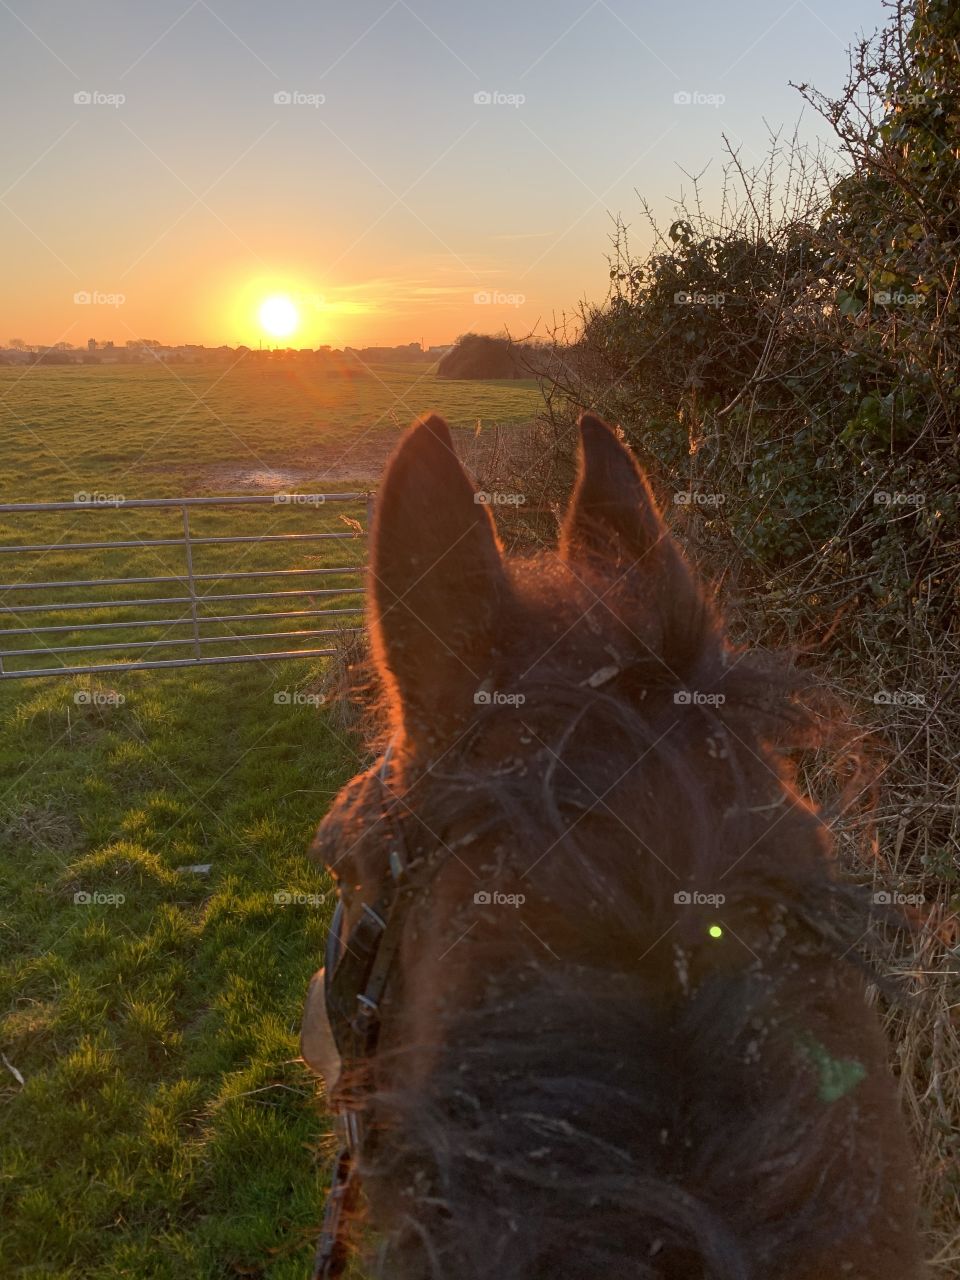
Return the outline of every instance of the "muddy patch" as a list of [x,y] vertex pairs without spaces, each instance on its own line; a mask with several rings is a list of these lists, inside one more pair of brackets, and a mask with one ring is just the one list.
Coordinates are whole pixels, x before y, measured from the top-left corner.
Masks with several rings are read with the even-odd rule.
[[325,486],[347,482],[364,489],[376,486],[396,439],[390,436],[382,441],[319,450],[291,466],[287,460],[241,463],[233,461],[183,470],[183,491],[195,495],[255,493],[262,494],[301,491],[322,491]]
[[[292,466],[287,459],[247,464],[234,461],[212,464],[193,469],[184,469],[182,491],[191,495],[246,493],[320,492],[326,485],[350,483],[364,489],[375,487],[399,436],[391,433],[367,440],[359,439],[352,444],[332,445],[315,449]],[[453,428],[452,433],[458,454],[471,474],[480,475],[504,456],[522,448],[527,436],[525,427],[517,425],[505,430],[485,430],[479,434],[472,428]]]

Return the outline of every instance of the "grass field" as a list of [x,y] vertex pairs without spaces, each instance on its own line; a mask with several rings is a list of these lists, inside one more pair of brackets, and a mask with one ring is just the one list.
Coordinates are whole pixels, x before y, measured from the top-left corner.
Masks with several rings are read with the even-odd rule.
[[[0,1051],[0,1252],[4,1277],[196,1280],[240,1276],[300,1280],[307,1274],[326,1180],[327,1126],[312,1079],[296,1057],[300,1008],[307,980],[318,964],[332,902],[329,883],[304,860],[305,844],[336,790],[359,767],[361,747],[343,731],[333,710],[294,698],[295,691],[316,690],[323,662],[296,662],[0,682]],[[382,368],[348,381],[223,368],[92,367],[0,370],[0,502],[63,501],[85,491],[129,498],[257,491],[367,489],[404,423],[425,407],[438,407],[456,424],[518,424],[535,414],[540,398],[532,384],[437,383],[421,370]],[[175,536],[179,512],[125,510],[122,506],[16,519],[0,514],[0,544]],[[167,575],[183,571],[175,548],[137,547],[123,551],[2,555],[2,582]],[[298,566],[346,568],[363,562],[364,540],[206,549],[198,572]],[[195,533],[356,529],[341,514],[365,520],[363,506],[342,513],[331,504],[322,508],[282,506],[197,515]],[[76,592],[2,594],[5,629],[71,625],[69,611],[11,615],[9,604],[69,602]],[[100,599],[163,594],[168,589],[146,584],[100,588]],[[27,636],[23,647],[83,640],[68,630]],[[143,605],[142,616],[170,619],[183,610]],[[121,626],[112,635],[121,646],[146,634]],[[330,574],[323,586],[348,589],[357,579]],[[129,613],[105,608],[99,620],[123,622]],[[162,627],[146,638],[182,636],[184,629]],[[224,640],[222,651],[249,651],[250,645]]]
[[401,428],[426,409],[436,409],[457,425],[513,423],[532,417],[541,401],[534,382],[476,382],[436,380],[429,366],[358,367],[357,375],[212,365],[54,366],[35,370],[0,368],[3,482],[3,502],[68,500],[78,490],[120,493],[132,498],[235,491],[238,484],[282,489],[292,472],[301,491],[335,481],[375,479]]

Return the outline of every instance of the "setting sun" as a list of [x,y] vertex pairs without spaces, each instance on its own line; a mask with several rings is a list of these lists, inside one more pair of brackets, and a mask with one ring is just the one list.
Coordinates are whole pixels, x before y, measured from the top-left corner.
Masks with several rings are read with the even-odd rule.
[[264,331],[274,337],[287,337],[297,329],[299,322],[299,311],[290,298],[284,295],[277,295],[265,299],[260,306],[258,314],[260,323]]

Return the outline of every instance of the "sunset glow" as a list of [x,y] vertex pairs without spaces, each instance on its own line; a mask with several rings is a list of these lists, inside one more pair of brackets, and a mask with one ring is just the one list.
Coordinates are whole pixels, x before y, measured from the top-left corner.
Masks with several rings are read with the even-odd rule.
[[[683,37],[670,6],[642,6],[643,24],[615,5],[495,6],[461,12],[432,0],[424,5],[294,5],[281,21],[268,7],[183,5],[125,6],[122,24],[106,0],[83,6],[12,0],[0,6],[0,40],[11,64],[0,85],[7,119],[23,116],[30,127],[8,130],[2,142],[5,189],[0,208],[5,253],[0,342],[15,336],[29,344],[154,340],[166,344],[288,345],[449,344],[462,332],[540,332],[582,296],[599,303],[607,291],[609,219],[638,214],[638,190],[669,226],[680,174],[699,171],[718,150],[724,132],[759,157],[770,127],[790,126],[801,106],[790,80],[832,85],[847,67],[842,37],[823,39],[838,8],[822,0],[786,7],[774,30],[753,27],[763,5],[736,6],[737,14],[694,0],[706,65]],[[881,0],[850,0],[842,7],[849,30],[875,25]],[[603,85],[586,100],[571,91],[591,57],[604,67]],[[383,72],[399,59],[416,90],[408,100]],[[705,198],[718,191],[722,173],[716,165],[704,177]],[[633,248],[642,250],[650,233],[637,215]],[[503,54],[506,28],[514,56]]]
[[291,299],[284,295],[275,295],[264,300],[259,307],[258,315],[260,324],[265,333],[276,338],[290,337],[299,327],[299,312]]

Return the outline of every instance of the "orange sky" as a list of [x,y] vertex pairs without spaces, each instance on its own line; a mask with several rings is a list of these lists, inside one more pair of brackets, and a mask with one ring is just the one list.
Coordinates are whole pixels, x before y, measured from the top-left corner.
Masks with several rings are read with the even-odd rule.
[[688,174],[713,161],[705,180],[708,198],[719,191],[722,134],[756,162],[765,147],[766,124],[794,123],[802,105],[789,79],[839,86],[845,65],[844,44],[881,16],[880,0],[849,0],[841,13],[827,0],[771,8],[766,0],[746,0],[734,7],[690,0],[682,12],[613,0],[534,0],[523,6],[499,0],[468,9],[432,0],[360,0],[339,7],[291,0],[278,8],[249,0],[160,0],[149,6],[118,6],[115,0],[12,0],[0,7],[0,43],[6,67],[0,82],[0,233],[4,262],[0,343],[148,339],[209,344],[268,341],[256,317],[263,298],[284,293],[296,303],[302,323],[285,342],[298,346],[450,341],[463,330],[540,332],[585,296],[598,300],[606,294],[608,237],[618,212],[631,221],[636,245],[648,243],[637,191],[667,220]]

